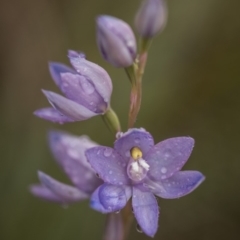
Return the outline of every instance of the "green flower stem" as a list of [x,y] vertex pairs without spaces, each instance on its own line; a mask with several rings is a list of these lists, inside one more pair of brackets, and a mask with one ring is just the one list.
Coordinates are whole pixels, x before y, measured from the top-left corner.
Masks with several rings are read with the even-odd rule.
[[121,131],[121,128],[119,120],[117,115],[110,106],[109,108],[103,116],[102,114],[102,117],[105,123],[110,130],[113,134],[117,134],[116,133]]

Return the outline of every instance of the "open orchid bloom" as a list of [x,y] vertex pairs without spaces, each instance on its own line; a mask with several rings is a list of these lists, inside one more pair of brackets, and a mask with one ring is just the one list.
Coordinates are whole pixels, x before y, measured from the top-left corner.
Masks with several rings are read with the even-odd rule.
[[102,184],[102,181],[98,178],[88,162],[85,155],[85,151],[90,148],[97,146],[98,145],[85,136],[78,137],[62,132],[57,131],[53,131],[49,133],[49,142],[51,150],[57,162],[72,182],[73,186],[67,185],[56,180],[44,173],[40,171],[38,174],[41,184],[35,184],[30,187],[30,191],[36,196],[45,200],[56,202],[62,204],[68,204],[86,199],[93,193],[96,188]]
[[34,114],[39,117],[53,122],[64,123],[85,120],[97,115],[103,114],[108,110],[110,103],[110,99],[112,92],[112,82],[107,72],[102,68],[96,64],[86,60],[84,54],[70,50],[68,55],[71,63],[74,69],[60,63],[51,62],[49,65],[49,70],[54,81],[59,88],[66,97],[64,97],[54,92],[43,90],[43,92],[52,106],[52,108],[45,108],[35,111]]
[[125,134],[120,134],[114,145],[114,149],[107,147],[97,146],[87,150],[86,155],[89,162],[93,168],[104,182],[103,184],[96,189],[91,198],[91,203],[94,208],[104,213],[120,211],[132,196],[132,205],[135,217],[142,230],[149,236],[154,236],[158,227],[159,210],[157,201],[154,195],[164,198],[169,199],[179,198],[190,193],[200,185],[205,178],[199,171],[180,171],[188,159],[192,151],[194,144],[194,140],[189,137],[178,137],[165,140],[155,145],[152,137],[148,132],[143,129],[129,129]]

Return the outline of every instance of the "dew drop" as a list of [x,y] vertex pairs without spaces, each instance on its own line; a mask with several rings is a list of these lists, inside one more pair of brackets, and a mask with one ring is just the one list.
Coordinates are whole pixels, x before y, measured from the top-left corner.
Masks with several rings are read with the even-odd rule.
[[126,151],[125,154],[126,157],[130,157],[130,151]]
[[136,227],[137,232],[142,233],[143,233],[143,232],[140,226],[139,225],[138,223]]
[[100,177],[100,176],[97,172],[96,175],[99,179]]
[[135,141],[136,144],[140,143],[140,138],[136,137],[134,141]]
[[110,148],[106,148],[104,151],[104,156],[107,157],[111,156],[112,152],[112,149]]
[[116,211],[115,210],[115,214],[119,214],[120,212],[120,210]]
[[111,175],[113,173],[110,169],[109,174]]
[[164,175],[167,171],[167,168],[163,167],[162,166],[161,171]]
[[85,79],[83,78],[81,78],[80,80],[79,78],[79,82],[83,90],[86,94],[92,94],[94,91],[95,90],[92,84]]
[[69,86],[68,83],[65,82],[61,85],[65,88],[67,88]]

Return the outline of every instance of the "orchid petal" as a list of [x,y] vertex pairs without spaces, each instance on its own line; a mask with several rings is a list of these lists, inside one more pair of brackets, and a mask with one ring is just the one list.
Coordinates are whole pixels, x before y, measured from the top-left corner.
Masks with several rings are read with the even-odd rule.
[[36,116],[46,120],[62,124],[65,123],[70,122],[74,122],[74,120],[66,116],[61,114],[60,112],[55,109],[50,107],[51,108],[45,108],[39,109],[34,112],[34,116],[35,114]]
[[158,224],[159,210],[157,201],[155,197],[152,193],[146,191],[146,192],[143,191],[136,187],[133,187],[133,192],[132,203],[134,214],[139,225],[144,233],[149,236],[152,237],[154,236],[158,228]]
[[92,193],[101,183],[101,179],[97,178],[95,173],[88,162],[85,155],[85,151],[90,148],[98,145],[87,137],[88,136],[83,136],[79,137],[59,131],[50,131],[49,134],[49,144],[52,152],[56,160],[60,165],[73,183],[77,187],[87,193]]
[[179,198],[188,194],[195,190],[205,179],[205,178],[202,173],[201,173],[197,171],[181,171],[176,173],[171,177],[167,179],[157,182],[155,182],[151,181],[146,183],[154,194],[162,198],[168,199],[172,199]]
[[34,184],[30,186],[30,192],[35,196],[44,200],[60,203],[63,203],[64,201],[63,199],[54,193],[49,189],[42,185],[38,184]]
[[108,104],[104,102],[104,100],[101,96],[96,90],[93,84],[87,79],[85,77],[75,73],[76,74],[70,73],[62,73],[61,76],[62,80],[61,89],[67,98],[76,102],[94,112],[99,113],[103,113],[107,110]]
[[130,198],[131,196],[131,187],[125,186],[118,186],[105,183],[106,184],[101,185],[100,189],[99,190],[99,199],[104,208],[110,210],[108,211],[115,212],[121,210],[126,204]]
[[149,150],[154,146],[154,141],[152,137],[148,132],[143,129],[129,129],[126,133],[122,134],[115,142],[114,144],[114,148],[122,157],[128,161],[130,157],[130,151],[133,147],[137,147],[142,151],[144,160]]
[[62,73],[76,73],[76,71],[66,65],[60,63],[54,62],[49,62],[49,69],[51,76],[58,87],[61,88],[62,83],[61,76]]
[[96,91],[100,94],[106,103],[110,102],[110,98],[112,93],[112,83],[111,79],[108,74],[103,68],[96,64],[85,59],[86,58],[82,56],[82,54],[72,50],[69,50],[68,54],[70,61],[72,65],[79,74],[85,77],[90,80],[95,87]]
[[99,196],[99,190],[101,186],[97,188],[93,193],[90,198],[90,204],[91,208],[104,214],[106,213],[110,213],[111,211],[109,209],[105,209],[100,201]]
[[148,163],[150,167],[148,174],[150,177],[156,180],[160,180],[168,178],[172,176],[173,174],[181,169],[188,159],[192,151],[194,144],[194,139],[189,137],[178,137],[174,138],[171,138],[158,143],[149,152],[145,158]]
[[79,104],[60,95],[50,91],[43,90],[44,95],[45,95],[52,106],[61,113],[77,121],[85,120],[92,117],[98,115],[83,106]]
[[99,146],[100,147],[95,147],[87,150],[85,153],[87,158],[89,162],[93,168],[99,175],[104,181],[105,182],[115,185],[125,185],[129,184],[129,179],[127,175],[126,166],[126,164],[123,158],[113,149],[112,148]]
[[86,193],[82,192],[76,188],[62,183],[56,180],[44,173],[39,171],[38,173],[39,179],[43,185],[44,186],[50,190],[55,194],[61,198],[66,202],[73,202],[83,200],[88,198],[88,196]]

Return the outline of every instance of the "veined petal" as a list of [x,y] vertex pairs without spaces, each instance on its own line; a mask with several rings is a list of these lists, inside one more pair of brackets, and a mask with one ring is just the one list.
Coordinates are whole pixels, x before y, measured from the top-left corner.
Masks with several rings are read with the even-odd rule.
[[99,190],[99,199],[104,208],[112,212],[118,211],[122,209],[126,204],[130,198],[131,196],[131,187],[127,186],[117,186],[106,183],[102,185],[101,186]]
[[105,213],[109,213],[112,212],[108,209],[105,209],[100,201],[99,196],[99,190],[101,186],[99,187],[95,190],[91,196],[90,200],[90,204],[91,208],[93,208],[95,210],[105,214]]
[[135,129],[130,129],[125,133],[121,135],[120,136],[115,142],[114,144],[114,148],[122,157],[128,161],[130,156],[130,151],[133,147],[137,147],[142,151],[143,155],[143,159],[145,159],[145,157],[148,152],[154,145],[154,141],[150,133],[149,133],[143,129],[139,129],[133,128]]
[[95,147],[87,150],[85,153],[89,163],[100,177],[106,182],[115,185],[128,185],[130,181],[127,175],[126,166],[127,165],[124,159],[113,149],[112,148],[99,146],[100,147]]
[[75,74],[71,73],[62,73],[61,76],[62,80],[61,89],[67,98],[74,101],[87,108],[96,113],[103,113],[107,110],[108,104],[104,102],[104,100],[100,94],[96,91],[95,87],[91,82],[90,80],[76,73]]
[[72,65],[79,74],[85,77],[90,80],[95,87],[96,91],[100,94],[106,103],[110,102],[110,98],[112,93],[112,83],[111,79],[108,74],[103,68],[96,64],[92,62],[86,60],[82,55],[82,54],[72,50],[69,50],[68,54],[70,61]]
[[87,119],[97,115],[97,114],[91,111],[83,106],[79,104],[60,95],[50,91],[43,90],[44,95],[45,95],[52,106],[57,110],[64,115],[65,115],[76,121],[86,120]]
[[149,189],[156,195],[162,198],[171,199],[179,198],[186,195],[190,193],[198,187],[205,179],[205,178],[202,173],[201,173],[197,171],[182,171],[175,173],[172,177],[161,181],[156,182],[152,181],[146,183],[149,185]]
[[49,69],[51,76],[58,87],[61,88],[62,81],[61,78],[61,74],[64,73],[76,73],[76,71],[66,65],[60,63],[54,62],[49,62]]
[[191,153],[194,146],[194,139],[190,137],[178,137],[174,138],[171,138],[158,143],[150,150],[145,159],[148,163],[151,166],[147,175],[156,180],[160,180],[168,178],[172,176],[173,174],[181,169],[188,159]]
[[133,187],[133,191],[132,204],[135,217],[137,221],[143,232],[147,235],[151,237],[153,237],[157,231],[158,227],[159,208],[158,205],[157,201],[154,195],[150,192],[145,192],[136,187]]
[[49,107],[51,108],[45,108],[39,109],[34,112],[34,116],[35,114],[36,116],[46,120],[62,124],[65,123],[69,122],[73,122],[76,120],[70,119],[72,118],[66,116],[62,114],[58,111],[56,109]]
[[44,186],[50,190],[55,194],[61,198],[66,202],[73,202],[83,200],[88,198],[89,197],[86,193],[82,192],[76,188],[62,183],[56,180],[44,173],[39,171],[38,173],[39,179],[43,185]]
[[64,201],[63,199],[54,193],[49,189],[42,185],[38,184],[34,184],[30,186],[30,192],[35,196],[44,200],[60,203],[63,203]]
[[50,131],[49,134],[49,144],[52,152],[56,160],[60,165],[73,183],[76,186],[80,189],[90,194],[103,182],[98,178],[88,162],[85,155],[85,151],[90,148],[97,146],[97,143],[93,142],[86,136],[80,136],[80,137],[69,134],[59,131]]

